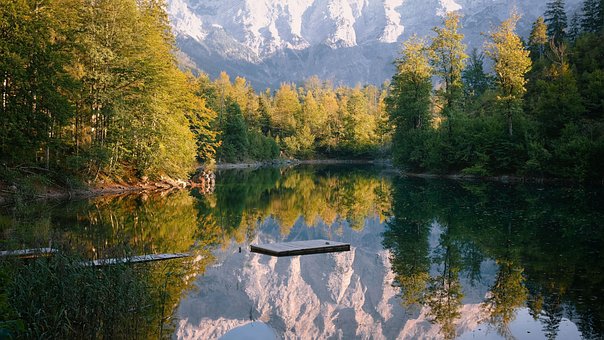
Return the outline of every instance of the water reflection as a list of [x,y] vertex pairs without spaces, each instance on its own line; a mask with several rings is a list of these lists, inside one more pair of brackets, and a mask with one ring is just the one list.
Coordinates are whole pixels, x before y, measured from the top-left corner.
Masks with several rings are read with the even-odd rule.
[[[23,323],[24,327],[11,332],[24,338],[159,338],[170,336],[173,331],[172,316],[183,292],[189,289],[192,281],[214,259],[211,251],[195,240],[200,231],[194,204],[196,200],[186,191],[166,195],[154,194],[102,197],[82,201],[33,203],[21,206],[6,207],[0,211],[0,238],[2,249],[21,249],[51,246],[60,250],[60,257],[48,261],[44,259],[31,263],[22,263],[9,258],[0,258],[0,268],[5,275],[0,275],[0,296],[10,298],[9,303],[0,303],[0,314],[7,320],[0,320],[0,335],[5,325]],[[194,256],[190,258],[138,265],[110,267],[97,269],[77,264],[83,259],[89,259],[172,252],[192,252]]]
[[[602,337],[603,309],[599,301],[603,296],[601,283],[603,262],[598,259],[604,240],[601,225],[601,193],[576,189],[542,189],[531,187],[514,187],[491,184],[460,184],[444,181],[408,180],[395,180],[393,188],[393,218],[388,222],[383,245],[391,250],[392,269],[396,273],[395,284],[400,287],[402,300],[405,306],[420,305],[425,306],[430,321],[439,327],[441,336],[445,338],[461,336],[470,330],[465,328],[463,311],[469,304],[480,305],[476,327],[488,327],[503,337],[526,337],[527,333],[514,333],[510,326],[527,305],[531,316],[541,324],[541,335],[551,339],[559,337],[563,320],[573,320],[584,339]],[[464,298],[464,293],[478,288],[485,283],[489,289],[480,300]],[[494,261],[496,272],[491,282],[485,279],[484,265]]]
[[257,227],[268,218],[274,219],[279,227],[280,238],[286,239],[290,236],[295,223],[302,218],[310,226],[322,223],[334,228],[330,232],[339,233],[343,223],[356,230],[363,228],[366,219],[375,215],[382,221],[389,210],[390,180],[372,168],[318,167],[303,166],[294,168],[269,168],[252,171],[225,171],[218,174],[215,194],[208,196],[198,195],[197,208],[199,212],[200,227],[205,231],[204,239],[210,239],[225,246],[232,240],[239,243],[254,239]]
[[[602,205],[604,198],[601,188],[543,188],[535,186],[466,183],[393,177],[382,169],[367,167],[297,167],[219,172],[214,194],[182,191],[168,195],[146,195],[97,198],[85,201],[36,204],[0,210],[0,241],[4,250],[49,245],[91,259],[125,254],[184,252],[195,252],[194,259],[149,265],[145,278],[155,290],[154,299],[166,309],[154,309],[148,336],[170,333],[176,338],[217,338],[260,327],[282,338],[492,338],[602,338],[604,322],[603,254],[604,236]],[[322,238],[351,243],[352,251],[345,253],[278,258],[248,252],[248,244]]]
[[[473,336],[499,338],[535,336],[599,338],[602,333],[602,309],[596,301],[602,297],[600,249],[604,243],[600,222],[601,190],[592,190],[458,183],[447,181],[393,178],[371,169],[358,170],[308,167],[299,169],[220,173],[215,195],[198,199],[198,209],[203,220],[215,233],[211,238],[221,245],[216,266],[210,269],[196,282],[200,292],[186,295],[179,308],[177,338],[193,338],[202,334],[218,337],[233,328],[258,320],[268,324],[282,337],[448,338]],[[319,238],[350,242],[353,248],[350,254],[329,254],[277,259],[236,250],[253,242],[258,243]]]

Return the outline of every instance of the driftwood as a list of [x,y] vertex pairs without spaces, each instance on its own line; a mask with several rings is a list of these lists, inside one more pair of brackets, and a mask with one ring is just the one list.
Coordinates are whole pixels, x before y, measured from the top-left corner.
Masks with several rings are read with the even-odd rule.
[[207,170],[201,170],[194,174],[189,182],[189,183],[192,188],[198,188],[201,192],[206,193],[213,192],[215,187],[215,176],[214,172]]

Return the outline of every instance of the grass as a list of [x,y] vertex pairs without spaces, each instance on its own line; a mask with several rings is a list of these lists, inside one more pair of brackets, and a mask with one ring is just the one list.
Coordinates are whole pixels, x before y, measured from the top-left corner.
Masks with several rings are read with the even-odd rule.
[[132,339],[163,338],[166,285],[160,284],[149,266],[128,264],[109,266],[99,268],[83,266],[80,257],[57,255],[47,258],[40,258],[27,262],[17,259],[4,259],[0,264],[0,338],[41,338]]

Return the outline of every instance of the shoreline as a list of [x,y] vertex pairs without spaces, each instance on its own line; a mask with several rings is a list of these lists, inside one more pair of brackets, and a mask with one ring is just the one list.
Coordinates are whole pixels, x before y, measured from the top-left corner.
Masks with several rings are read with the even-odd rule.
[[[225,170],[241,169],[248,170],[254,170],[266,167],[294,167],[298,165],[376,165],[388,168],[388,172],[399,176],[429,179],[444,179],[471,182],[496,182],[506,184],[543,184],[566,185],[579,185],[589,183],[604,186],[604,180],[599,181],[583,182],[568,179],[552,178],[524,177],[510,175],[490,176],[482,176],[458,174],[442,174],[405,172],[393,166],[390,160],[349,160],[331,159],[299,160],[293,159],[291,160],[277,160],[261,162],[221,163],[210,166],[201,166],[197,168],[197,174]],[[199,188],[208,192],[207,187],[194,180],[186,180],[164,178],[157,181],[141,181],[134,183],[98,183],[85,188],[69,189],[57,187],[46,188],[37,193],[24,196],[27,200],[84,199],[103,196],[114,196],[141,193],[167,193],[172,191]],[[21,194],[16,187],[0,186],[0,206],[14,203],[17,197]]]
[[[255,169],[265,167],[273,167],[304,165],[337,165],[341,164],[344,165],[348,164],[355,165],[378,165],[391,166],[391,162],[388,160],[375,160],[333,159],[323,159],[305,160],[291,159],[289,160],[277,160],[258,162],[227,163],[218,163],[205,169],[223,170],[236,169]],[[200,169],[204,169],[203,165]]]
[[87,187],[71,189],[60,187],[48,187],[36,193],[25,195],[15,187],[11,190],[4,189],[0,190],[0,206],[15,203],[21,194],[25,201],[85,199],[106,196],[116,196],[132,194],[153,193],[165,194],[174,191],[189,189],[199,189],[203,191],[207,191],[207,184],[191,180],[185,181],[178,179],[165,178],[157,181],[142,181],[134,183],[99,183]]
[[395,170],[400,176],[420,178],[431,179],[445,179],[470,182],[497,182],[505,184],[546,184],[569,185],[573,186],[585,184],[589,184],[604,185],[604,180],[594,181],[586,181],[584,182],[570,179],[538,177],[525,177],[510,175],[488,176],[482,176],[459,174],[445,174],[423,173],[418,173],[406,172],[396,169]]

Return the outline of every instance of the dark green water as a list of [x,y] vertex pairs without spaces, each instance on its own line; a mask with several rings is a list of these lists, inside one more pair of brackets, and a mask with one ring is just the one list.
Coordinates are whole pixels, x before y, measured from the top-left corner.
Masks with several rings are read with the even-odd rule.
[[[399,178],[381,168],[361,167],[308,166],[289,169],[232,170],[219,172],[214,193],[206,195],[185,191],[173,193],[98,198],[66,202],[29,203],[0,209],[0,248],[4,250],[49,246],[88,258],[104,258],[124,254],[194,252],[195,258],[150,266],[151,281],[164,291],[162,318],[174,338],[245,338],[253,335],[283,338],[459,338],[598,339],[604,337],[604,241],[603,214],[604,193],[601,188],[575,188]],[[309,239],[324,238],[352,243],[351,252],[280,258],[250,253],[248,244]],[[166,272],[179,280],[166,288]],[[145,336],[158,333],[153,327]]]

